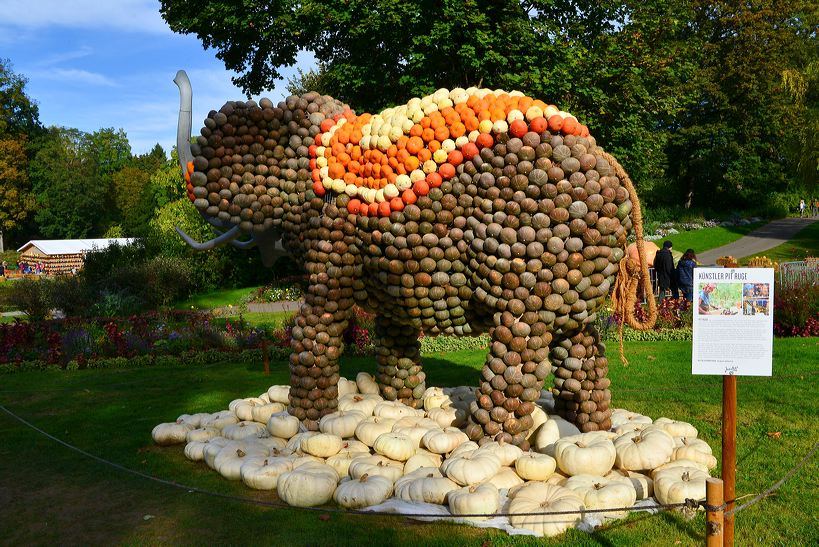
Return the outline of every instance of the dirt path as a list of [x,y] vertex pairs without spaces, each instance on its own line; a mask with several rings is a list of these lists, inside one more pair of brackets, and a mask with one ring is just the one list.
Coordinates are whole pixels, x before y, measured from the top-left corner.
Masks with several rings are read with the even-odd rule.
[[698,261],[702,264],[706,265],[715,263],[717,259],[723,256],[732,256],[737,259],[766,251],[781,244],[790,239],[800,231],[819,219],[819,218],[787,218],[774,221],[757,229],[745,236],[729,244],[697,254]]

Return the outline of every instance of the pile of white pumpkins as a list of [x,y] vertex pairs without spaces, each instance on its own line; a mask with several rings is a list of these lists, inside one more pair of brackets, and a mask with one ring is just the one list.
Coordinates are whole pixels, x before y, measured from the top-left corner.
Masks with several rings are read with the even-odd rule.
[[[552,537],[579,523],[583,515],[529,515],[535,513],[630,507],[653,496],[659,503],[672,504],[705,497],[705,480],[717,463],[709,444],[697,438],[698,430],[689,423],[663,418],[656,419],[619,409],[613,411],[611,430],[583,433],[559,416],[546,414],[554,407],[550,392],[543,391],[534,414],[535,423],[529,441],[534,450],[526,452],[511,444],[491,442],[478,446],[460,430],[476,398],[473,387],[428,388],[423,397],[423,410],[383,399],[371,374],[359,373],[355,381],[340,378],[338,411],[321,418],[319,432],[303,430],[298,419],[286,413],[289,386],[275,385],[258,397],[233,400],[225,411],[180,416],[175,422],[156,425],[151,435],[158,445],[186,444],[184,452],[187,459],[204,462],[227,479],[241,481],[250,488],[275,491],[280,499],[294,507],[310,507],[326,504],[332,499],[344,508],[359,509],[377,506],[394,497],[405,502],[447,505],[451,516],[507,513],[511,526]],[[603,519],[623,518],[626,510],[597,513]],[[465,521],[482,521],[488,517],[462,517]]]

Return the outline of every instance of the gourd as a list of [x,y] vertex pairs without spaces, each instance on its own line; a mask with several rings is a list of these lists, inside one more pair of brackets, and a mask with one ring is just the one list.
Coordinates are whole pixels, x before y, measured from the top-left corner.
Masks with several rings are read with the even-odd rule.
[[468,436],[457,428],[451,427],[438,430],[438,429],[431,430],[424,435],[420,443],[431,452],[438,454],[443,454],[450,453],[462,444],[468,441]]
[[351,462],[348,470],[349,474],[352,478],[357,479],[365,474],[385,476],[394,482],[403,475],[403,462],[395,461],[380,455],[374,455],[366,457],[356,458]]
[[319,428],[322,433],[330,433],[338,436],[344,438],[352,437],[358,424],[366,418],[363,412],[356,410],[351,410],[347,411],[339,410],[337,412],[323,416],[319,422]]
[[378,436],[373,444],[373,450],[378,454],[380,454],[392,460],[404,462],[415,454],[416,444],[411,438],[400,433],[392,432],[388,432]]
[[290,385],[274,385],[269,388],[267,392],[268,397],[270,402],[273,403],[277,402],[285,405],[289,404],[289,397]]
[[356,377],[356,383],[360,394],[374,394],[378,395],[380,392],[378,385],[373,376],[365,372],[359,372]]
[[375,406],[383,400],[378,394],[369,394],[359,393],[357,394],[348,394],[338,399],[338,409],[345,411],[356,410],[361,412],[367,417],[372,416]]
[[677,467],[654,472],[654,495],[661,504],[672,504],[681,503],[687,499],[701,500],[705,498],[706,492],[706,480],[709,476],[707,472],[693,467]]
[[188,443],[196,441],[205,441],[216,437],[221,436],[221,431],[217,428],[210,426],[206,426],[190,430],[186,433],[185,441]]
[[291,457],[269,456],[260,461],[256,459],[246,462],[240,469],[240,478],[245,485],[251,488],[259,490],[271,490],[276,489],[279,476],[283,473],[293,470],[293,461]]
[[285,439],[289,439],[296,435],[299,431],[300,425],[299,419],[286,412],[279,412],[271,415],[267,422],[266,426],[269,433],[273,436]]
[[340,483],[336,489],[333,497],[336,502],[343,507],[351,509],[357,509],[372,506],[381,503],[391,495],[393,488],[393,483],[389,478],[382,476],[371,476],[364,474],[358,479],[345,480]]
[[717,460],[712,454],[712,449],[705,441],[696,438],[682,437],[674,438],[676,446],[671,459],[686,459],[695,461],[704,465],[709,469],[715,468],[717,464]]
[[555,459],[550,456],[530,451],[522,454],[514,463],[515,469],[517,473],[522,479],[527,480],[545,481],[554,474],[557,464]]
[[327,503],[332,497],[336,488],[339,478],[335,470],[326,464],[314,463],[308,463],[288,472],[281,473],[277,481],[277,493],[280,498],[291,506],[300,507],[311,507]]
[[261,436],[269,436],[269,433],[264,425],[251,421],[242,421],[237,424],[226,426],[222,431],[222,436],[230,440],[241,440],[247,438],[257,438]]
[[458,485],[447,477],[438,476],[432,472],[428,472],[423,476],[404,480],[396,484],[395,489],[395,493],[398,498],[406,501],[430,503],[442,505],[446,503],[447,495],[452,491],[458,489]]
[[480,446],[479,450],[489,452],[497,456],[500,461],[502,466],[509,466],[514,465],[515,461],[524,453],[518,446],[502,441],[491,441]]
[[[572,490],[582,498],[586,509],[603,509],[633,506],[636,501],[637,495],[630,482],[623,482],[617,478],[613,480],[606,477],[582,474],[569,477],[564,484],[565,488]],[[600,517],[613,518],[623,518],[628,511],[599,512]]]
[[188,432],[195,429],[193,426],[186,423],[162,423],[154,427],[152,431],[152,437],[155,443],[161,446],[167,446],[186,442]]
[[669,434],[660,429],[651,429],[633,433],[629,433],[622,435],[614,440],[616,455],[615,466],[621,469],[635,471],[655,468],[669,461],[674,451],[674,440]]
[[670,419],[669,418],[661,417],[654,421],[653,425],[661,427],[663,429],[673,437],[683,437],[696,438],[698,434],[697,429],[689,423]]
[[286,411],[286,406],[281,403],[276,402],[253,406],[251,409],[251,419],[256,422],[266,424],[272,414],[280,412]]
[[302,439],[300,446],[301,450],[306,453],[321,458],[326,458],[336,454],[340,451],[343,443],[342,438],[336,435],[325,433],[320,433]]
[[[580,512],[584,507],[582,499],[574,492],[564,487],[537,482],[531,482],[518,489],[509,505],[510,521],[511,525],[517,528],[527,529],[544,536],[551,537],[556,536],[575,526],[580,520],[581,516]],[[529,513],[565,512],[563,511],[578,511],[578,514],[540,515],[525,515]]]
[[359,423],[354,432],[355,437],[369,447],[372,447],[375,441],[379,435],[390,432],[395,422],[393,419],[371,416]]
[[611,470],[616,458],[616,451],[613,442],[604,435],[598,435],[602,432],[594,432],[560,438],[554,445],[555,459],[560,470],[569,475],[587,474],[603,476]]
[[482,482],[491,478],[498,473],[501,467],[500,461],[495,455],[488,452],[483,452],[479,450],[475,450],[460,455],[456,457],[451,457],[447,459],[442,463],[441,468],[442,473],[461,486],[466,486]]
[[640,473],[632,471],[614,469],[606,475],[607,479],[614,481],[629,482],[636,492],[637,500],[647,499],[653,495],[653,480],[649,477]]
[[[480,485],[474,485],[453,490],[448,493],[448,504],[450,511],[453,515],[484,514],[493,514],[498,511],[500,504],[500,498],[498,490],[495,486],[489,483],[485,483]],[[465,517],[466,520],[477,521],[481,521],[486,520],[491,517]]]
[[494,485],[497,489],[510,489],[524,483],[524,480],[510,467],[502,466],[498,472],[492,477],[484,482]]

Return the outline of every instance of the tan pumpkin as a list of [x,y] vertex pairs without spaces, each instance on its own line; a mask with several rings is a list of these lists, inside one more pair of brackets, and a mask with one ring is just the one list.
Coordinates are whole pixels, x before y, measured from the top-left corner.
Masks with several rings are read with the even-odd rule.
[[[448,493],[447,500],[450,511],[453,515],[467,515],[471,514],[475,515],[482,514],[490,515],[498,512],[500,505],[500,498],[498,488],[488,482],[480,485],[474,485],[453,490]],[[464,517],[471,521],[484,521],[491,517],[476,517]]]
[[290,455],[293,465],[293,469],[297,469],[303,465],[312,464],[326,464],[326,461],[322,458],[315,456],[307,454],[303,454],[299,455],[295,454]]
[[696,438],[682,437],[675,437],[675,448],[672,457],[673,460],[682,459],[692,460],[706,466],[709,470],[715,468],[717,464],[717,460],[712,454],[712,449],[705,441]]
[[240,440],[248,438],[258,438],[264,436],[269,436],[269,433],[264,425],[258,423],[253,421],[242,421],[236,424],[227,426],[222,430],[222,436],[230,440]]
[[359,393],[357,394],[348,394],[338,399],[338,409],[344,411],[350,411],[354,410],[359,411],[368,417],[371,416],[376,405],[383,400],[378,394],[367,394]]
[[386,418],[371,416],[360,422],[356,428],[354,434],[357,439],[369,447],[372,447],[379,435],[390,432],[396,420]]
[[487,480],[493,477],[500,471],[501,465],[500,461],[497,456],[489,452],[483,452],[479,450],[474,450],[460,455],[456,457],[451,457],[447,459],[442,463],[441,468],[442,473],[461,486],[465,486],[479,483]]
[[253,439],[259,444],[264,446],[271,451],[275,450],[280,451],[284,451],[286,448],[286,441],[283,439],[275,437],[261,437],[263,438]]
[[441,388],[435,387],[428,387],[423,394],[421,398],[423,403],[423,407],[427,412],[433,409],[441,407],[445,404],[449,404],[452,402],[449,396],[445,394]]
[[275,402],[272,403],[256,405],[251,408],[251,419],[262,424],[266,424],[271,416],[276,413],[286,411],[286,406],[281,403]]
[[603,476],[611,470],[616,458],[616,451],[613,443],[606,435],[597,435],[601,432],[594,432],[560,438],[554,445],[555,459],[560,470],[569,475],[587,474]]
[[439,476],[432,472],[428,472],[425,476],[402,481],[395,485],[395,496],[405,501],[430,503],[442,505],[446,503],[448,494],[453,491],[458,489],[458,485],[448,478]]
[[357,479],[365,474],[385,476],[394,482],[403,475],[403,462],[395,461],[380,455],[373,455],[354,459],[350,464],[348,471],[351,478]]
[[340,477],[349,477],[349,466],[355,458],[368,457],[371,455],[369,451],[355,451],[343,450],[335,455],[328,457],[325,462],[336,470]]
[[253,421],[253,408],[257,406],[262,406],[266,404],[263,400],[256,398],[248,398],[240,401],[233,405],[232,409],[240,421]]
[[346,411],[341,410],[324,416],[319,420],[319,428],[322,433],[329,433],[345,439],[354,436],[355,430],[358,424],[366,418],[365,414],[358,410],[350,410]]
[[246,445],[241,448],[235,448],[228,445],[221,449],[214,459],[214,469],[224,477],[229,480],[241,480],[241,466],[255,456],[267,457],[269,455],[268,451],[260,447],[253,447]]
[[467,420],[467,412],[450,405],[445,405],[430,410],[426,413],[428,417],[436,422],[440,428],[451,427],[459,428],[465,425]]
[[500,441],[501,442],[491,441],[480,446],[479,450],[489,452],[497,456],[500,461],[502,466],[512,466],[515,462],[524,452],[516,445]]
[[472,441],[466,441],[456,447],[456,448],[446,455],[446,457],[456,457],[466,453],[471,452],[476,450],[480,447],[476,442]]
[[186,444],[184,451],[184,454],[186,458],[192,461],[204,461],[205,455],[205,449],[209,447],[209,446],[218,451],[216,447],[221,448],[230,441],[221,437],[214,437],[203,441],[192,441]]
[[606,478],[613,481],[628,482],[635,489],[637,500],[642,500],[647,499],[653,495],[653,480],[646,475],[636,472],[617,469],[613,469],[606,476]]
[[186,442],[202,441],[221,436],[221,432],[220,429],[210,426],[206,426],[190,430],[186,433]]
[[152,429],[152,437],[155,443],[161,446],[167,446],[184,443],[186,442],[188,432],[192,431],[196,428],[186,423],[165,423],[159,424]]
[[338,393],[338,399],[348,394],[354,394],[358,393],[358,388],[356,382],[347,379],[343,377],[340,377],[337,385]]
[[708,474],[708,469],[706,465],[696,461],[687,459],[676,459],[678,460],[673,460],[662,465],[653,470],[651,474],[653,479],[659,471],[678,468],[689,467],[695,468]]
[[661,427],[673,437],[682,437],[695,438],[699,435],[697,429],[689,423],[670,419],[669,418],[661,417],[654,421],[653,425]]
[[220,430],[224,429],[224,427],[238,423],[239,419],[230,411],[221,411],[216,413],[212,414],[208,418],[204,418],[201,420],[200,427],[213,427]]
[[613,409],[611,417],[611,422],[613,428],[629,423],[634,423],[651,424],[652,420],[650,417],[623,409]]
[[[411,439],[416,448],[420,448],[422,439],[431,429],[427,427],[421,426],[398,427],[394,424],[392,432],[404,435]],[[434,429],[436,430],[440,429],[436,425]]]
[[541,407],[536,405],[531,415],[533,422],[532,426],[527,437],[527,440],[530,440],[534,438],[535,433],[541,425],[545,423],[549,418],[549,417],[546,413]]
[[243,464],[240,470],[240,478],[245,485],[251,488],[259,490],[274,490],[277,486],[278,478],[282,473],[293,470],[293,459],[289,457],[284,457],[268,456],[262,460],[254,459]]
[[289,405],[289,397],[290,385],[275,385],[270,387],[267,391],[268,398],[271,403],[277,402],[285,405]]
[[301,447],[302,446],[302,442],[304,439],[320,434],[316,431],[305,431],[297,434],[292,437],[288,440],[285,448],[294,454],[299,455],[305,454]]
[[364,474],[358,479],[343,480],[336,489],[333,497],[337,503],[343,507],[350,509],[357,509],[377,505],[383,502],[392,494],[393,488],[393,483],[389,478],[382,476],[371,476]]
[[[585,508],[582,499],[573,491],[563,487],[539,482],[530,482],[518,489],[509,505],[510,523],[513,527],[530,530],[540,535],[550,537],[559,535],[578,524],[582,516],[579,512]],[[579,514],[535,515],[526,515],[532,513],[551,513],[577,510]]]
[[326,458],[336,454],[341,450],[343,443],[342,438],[337,435],[326,433],[321,433],[301,439],[300,446],[301,450],[306,453],[321,458]]
[[[628,507],[632,507],[636,501],[637,495],[635,490],[629,481],[622,481],[616,478],[613,480],[602,476],[588,475],[576,475],[568,478],[563,487],[570,489],[580,496],[587,509],[608,509]],[[599,517],[610,518],[622,518],[629,512],[625,510],[598,513]]]
[[555,459],[548,455],[530,451],[522,454],[514,463],[515,469],[517,473],[522,479],[526,480],[545,481],[554,474],[557,464]]
[[184,423],[189,425],[194,428],[198,428],[202,427],[202,422],[207,419],[212,415],[208,413],[197,413],[195,414],[182,414],[177,418],[176,423]]
[[671,460],[674,449],[674,440],[668,433],[659,429],[651,429],[624,434],[614,440],[616,455],[615,466],[620,469],[633,471],[650,470]]
[[300,507],[311,507],[327,503],[333,497],[339,478],[335,470],[326,464],[310,463],[299,467],[291,471],[280,474],[277,481],[277,493],[280,498],[291,506]]
[[298,419],[286,412],[273,413],[268,420],[266,426],[267,430],[272,436],[286,439],[290,439],[298,433],[300,428],[300,423]]
[[362,394],[372,394],[379,395],[380,390],[373,376],[365,372],[359,372],[356,377],[356,383],[358,388],[358,392]]
[[450,453],[462,444],[468,441],[468,436],[457,428],[452,427],[448,427],[443,429],[433,429],[427,432],[422,438],[421,445],[425,447],[431,452],[438,454],[443,454]]
[[421,416],[405,416],[396,420],[393,426],[393,430],[400,428],[419,427],[429,429],[440,429],[437,423],[427,417]]
[[400,433],[392,432],[388,432],[378,436],[373,444],[373,449],[376,453],[384,456],[392,460],[404,462],[415,454],[416,446],[415,441],[408,436]]
[[578,428],[561,417],[553,415],[548,417],[546,421],[539,427],[531,437],[531,445],[535,451],[552,456],[554,456],[554,444],[561,438],[581,434]]
[[381,401],[376,404],[373,410],[373,416],[388,418],[396,420],[406,416],[411,416],[424,417],[424,411],[419,409],[415,409],[404,404],[399,401]]
[[492,477],[484,482],[491,484],[500,490],[504,489],[508,490],[524,483],[524,480],[516,473],[514,469],[510,467],[502,466],[498,472]]
[[406,461],[404,465],[404,473],[405,475],[414,471],[419,468],[426,467],[440,467],[443,460],[441,455],[435,454],[422,449],[418,449],[415,454]]
[[706,498],[706,480],[709,476],[708,473],[693,467],[675,467],[654,472],[654,495],[661,504],[671,504],[682,503],[687,499],[702,500]]
[[648,424],[639,422],[628,422],[623,424],[616,427],[613,431],[619,436],[624,435],[630,433],[638,433],[648,428],[652,428],[652,424]]

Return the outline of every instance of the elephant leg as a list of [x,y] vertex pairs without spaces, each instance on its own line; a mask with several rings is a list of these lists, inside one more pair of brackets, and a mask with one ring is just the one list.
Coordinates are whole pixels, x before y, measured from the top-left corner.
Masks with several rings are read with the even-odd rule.
[[327,215],[319,220],[320,229],[327,231],[308,230],[308,235],[317,238],[324,235],[330,238],[308,239],[308,249],[305,254],[305,267],[309,277],[309,284],[295,326],[292,330],[290,364],[291,384],[288,412],[300,419],[309,430],[317,430],[319,418],[336,410],[338,401],[339,358],[343,350],[343,333],[348,325],[349,313],[353,303],[354,266],[343,259],[348,243],[342,232],[343,220]]
[[375,320],[375,333],[374,344],[376,349],[377,369],[376,379],[379,385],[382,397],[387,400],[398,400],[405,404],[414,408],[420,408],[423,404],[421,397],[426,389],[425,378],[420,358],[420,345],[419,336],[421,332],[420,328],[395,323],[391,319],[378,315]]
[[527,438],[534,422],[532,416],[545,379],[551,371],[548,346],[553,338],[546,324],[540,321],[537,313],[527,312],[518,317],[507,311],[496,313],[494,318],[495,326],[490,329],[491,348],[481,373],[482,377],[476,403],[471,410],[470,422],[466,431],[470,438],[481,443],[502,440],[516,445],[525,450],[529,449]]
[[608,362],[604,354],[605,348],[596,329],[590,324],[575,335],[564,340],[553,348],[551,358],[556,368],[554,380],[555,409],[557,413],[575,424],[583,432],[607,430],[611,427],[611,393],[609,389]]

